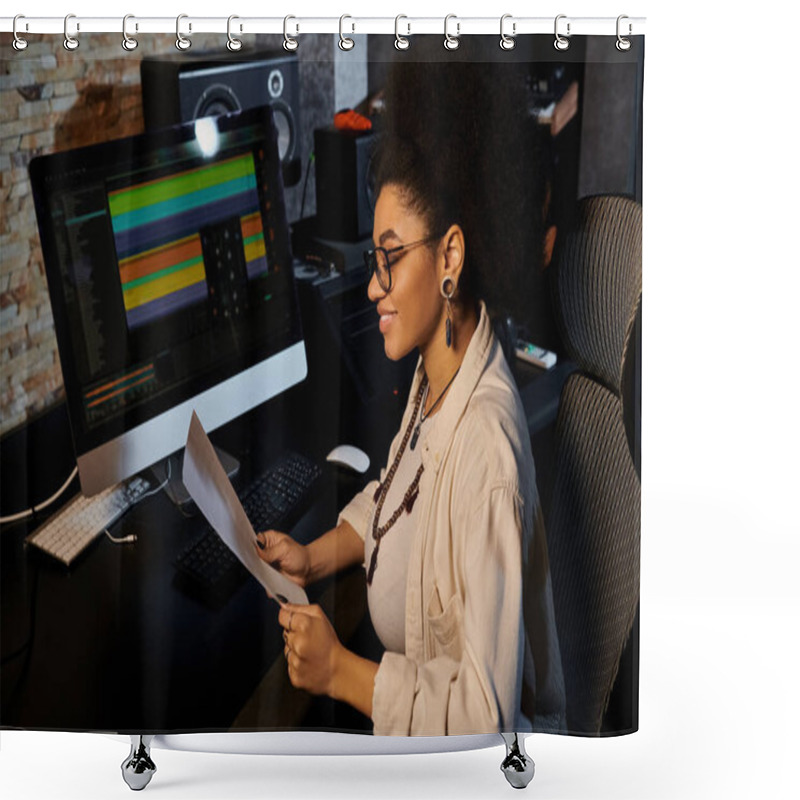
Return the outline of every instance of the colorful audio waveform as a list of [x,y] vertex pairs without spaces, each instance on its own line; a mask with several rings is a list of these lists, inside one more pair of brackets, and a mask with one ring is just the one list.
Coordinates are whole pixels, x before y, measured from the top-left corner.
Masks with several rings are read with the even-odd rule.
[[248,277],[251,279],[267,271],[266,247],[263,230],[261,214],[257,211],[241,218],[241,227]]
[[151,381],[155,380],[155,366],[151,363],[128,374],[108,382],[84,394],[84,402],[87,409],[92,409],[114,398],[124,394]]
[[253,278],[267,269],[266,255],[253,156],[247,153],[223,161],[122,189],[109,194],[109,208],[118,258],[124,305],[129,326],[133,328],[152,321],[206,298],[208,291],[199,229],[239,215],[241,222],[248,276]]

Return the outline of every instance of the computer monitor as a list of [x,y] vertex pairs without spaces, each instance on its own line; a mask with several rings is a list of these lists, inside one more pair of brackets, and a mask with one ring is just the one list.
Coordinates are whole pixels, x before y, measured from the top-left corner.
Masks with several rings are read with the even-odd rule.
[[164,458],[184,446],[192,411],[196,410],[206,430],[212,430],[303,380],[308,370],[296,297],[276,131],[271,110],[266,106],[224,116],[204,118],[171,128],[32,159],[30,173],[82,492],[90,496]]

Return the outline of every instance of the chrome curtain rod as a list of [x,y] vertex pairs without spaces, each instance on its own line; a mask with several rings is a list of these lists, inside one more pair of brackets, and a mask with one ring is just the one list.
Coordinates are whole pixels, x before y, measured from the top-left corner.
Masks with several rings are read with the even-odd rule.
[[[501,34],[501,29],[508,37],[529,34],[559,34],[563,36],[587,35],[632,36],[645,34],[645,17],[572,17],[562,14],[555,17],[516,17],[506,14],[501,17],[462,17],[452,14],[445,18],[399,16],[395,17],[357,17],[346,15],[339,17],[254,17],[248,16],[204,17],[182,14],[178,17],[139,17],[125,15],[124,31],[129,37],[138,34],[179,33],[184,36],[200,33],[213,33],[242,35],[261,34],[287,34],[301,37],[305,33],[329,33],[349,36],[366,33],[412,36],[416,34],[447,34],[453,37],[480,34]],[[89,33],[123,33],[123,17],[87,17],[70,14],[65,17],[42,17],[18,15],[0,17],[0,32],[15,32],[22,37],[26,34],[59,34],[73,36]]]

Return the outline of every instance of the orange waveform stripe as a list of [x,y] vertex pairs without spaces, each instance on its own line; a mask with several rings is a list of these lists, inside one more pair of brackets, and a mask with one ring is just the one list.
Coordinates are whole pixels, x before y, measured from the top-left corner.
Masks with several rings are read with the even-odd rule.
[[202,254],[202,246],[198,234],[179,241],[168,246],[145,252],[120,263],[120,273],[121,283],[125,284],[173,265],[196,258]]
[[178,291],[189,286],[205,281],[206,277],[204,265],[202,259],[196,259],[197,263],[179,267],[167,271],[164,275],[123,290],[123,300],[126,311],[129,311],[148,302],[155,300]]
[[154,365],[152,363],[144,367],[129,374],[101,386],[87,393],[86,396],[88,398],[104,392],[114,387],[123,382],[125,382],[143,373],[154,369]]
[[91,408],[108,400],[136,386],[148,381],[155,379],[155,375],[151,374],[144,377],[135,382],[120,388],[115,391],[96,400],[88,404],[87,408]]
[[246,239],[263,231],[261,216],[259,212],[256,212],[255,214],[242,218],[241,223],[242,235],[244,239]]

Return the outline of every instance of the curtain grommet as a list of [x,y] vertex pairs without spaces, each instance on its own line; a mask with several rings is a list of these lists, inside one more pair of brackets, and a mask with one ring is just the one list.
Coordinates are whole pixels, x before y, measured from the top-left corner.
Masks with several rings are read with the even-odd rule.
[[[349,51],[354,48],[355,42],[352,38],[345,37],[343,31],[343,24],[346,19],[352,19],[351,15],[345,14],[340,17],[339,24],[339,36],[340,38],[338,44],[339,48],[343,51]],[[353,23],[351,33],[355,32],[355,26]]]
[[[122,31],[123,38],[121,44],[122,48],[127,51],[130,52],[134,50],[138,47],[138,41],[134,38],[128,35],[127,30],[127,23],[129,19],[135,19],[134,14],[127,14],[123,18]],[[138,24],[136,24],[134,29],[138,31]]]
[[[237,52],[243,48],[243,42],[232,35],[231,28],[232,21],[240,18],[236,15],[232,15],[228,17],[227,26],[227,38],[226,47],[231,52]],[[241,31],[241,25],[240,27],[240,33]]]
[[514,49],[516,43],[515,39],[516,33],[516,23],[512,21],[512,32],[510,36],[504,32],[504,24],[506,19],[513,19],[512,14],[505,14],[501,17],[500,24],[500,48],[506,51]]
[[[615,43],[617,50],[621,52],[627,52],[631,47],[631,40],[621,35],[621,21],[630,18],[626,15],[621,15],[617,18],[616,29],[617,40]],[[630,22],[628,24],[628,36],[630,36],[632,32],[632,26]]]
[[568,20],[566,27],[566,36],[561,35],[558,30],[559,26],[559,21],[562,19],[567,19],[567,15],[560,14],[555,17],[554,28],[555,39],[554,44],[555,49],[562,52],[568,50],[570,45],[569,38],[571,34],[571,24]]
[[[294,52],[298,49],[299,43],[297,39],[290,36],[288,32],[288,25],[290,20],[294,20],[297,18],[291,15],[287,15],[284,19],[283,34],[284,38],[283,47],[287,52]],[[296,26],[296,32],[299,32],[299,26]]]
[[[407,19],[407,15],[398,15],[395,19],[395,40],[394,45],[397,50],[404,51],[410,47],[410,42],[408,38],[400,35],[399,30],[399,23],[401,19]],[[406,36],[410,36],[410,22],[407,26],[408,30]]]
[[[459,34],[460,36],[460,23],[457,19],[457,14],[449,14],[445,17],[444,28],[444,39],[443,46],[449,51],[457,50],[460,45]],[[448,32],[448,24],[450,19],[456,19],[456,35],[454,36]]]
[[[64,19],[64,37],[63,46],[66,50],[71,52],[75,50],[79,47],[79,41],[76,37],[70,36],[68,28],[70,19],[76,18],[76,14],[67,14]],[[79,23],[76,23],[76,33],[80,31],[80,27]]]
[[[176,40],[175,45],[178,50],[182,52],[188,50],[191,46],[192,42],[181,33],[180,26],[182,19],[188,18],[188,14],[179,14],[176,20]],[[189,33],[192,30],[191,23],[189,23]]]
[[[14,49],[19,52],[23,51],[28,45],[28,41],[20,36],[17,28],[18,20],[27,18],[23,15],[19,14],[14,16],[13,21],[13,40],[12,44]],[[27,29],[27,22],[26,24],[26,31]]]

